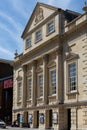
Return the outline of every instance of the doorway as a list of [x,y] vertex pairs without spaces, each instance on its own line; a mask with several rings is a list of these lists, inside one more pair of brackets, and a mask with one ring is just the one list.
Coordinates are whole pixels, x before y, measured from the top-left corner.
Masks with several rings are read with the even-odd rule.
[[72,129],[71,128],[71,109],[68,109],[67,115],[68,117],[68,130]]
[[52,110],[49,110],[49,128],[53,127],[52,126]]
[[38,110],[36,115],[37,121],[37,126],[36,126],[38,129],[39,125],[39,112]]

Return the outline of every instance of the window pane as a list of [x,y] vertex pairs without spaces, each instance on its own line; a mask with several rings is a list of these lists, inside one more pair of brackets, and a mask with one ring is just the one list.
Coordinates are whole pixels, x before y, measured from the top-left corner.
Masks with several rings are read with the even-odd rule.
[[21,101],[21,90],[22,92],[21,87],[21,83],[18,83],[18,102]]
[[52,94],[56,94],[56,70],[52,70],[54,71],[51,71],[51,84],[52,90]]
[[28,38],[26,41],[26,49],[30,47],[31,47],[31,38]]
[[40,91],[39,96],[39,97],[42,96],[43,96],[43,75],[40,75],[39,78],[39,93]]
[[38,31],[37,33],[36,31],[36,41],[42,40],[41,39],[42,37],[41,32],[42,31]]
[[54,31],[54,22],[53,21],[49,23],[48,26],[48,33],[50,33]]
[[69,89],[71,91],[76,90],[76,64],[74,62],[72,65],[71,63],[68,67],[68,75]]
[[27,89],[27,100],[31,99],[31,93],[32,81],[31,79],[28,80]]

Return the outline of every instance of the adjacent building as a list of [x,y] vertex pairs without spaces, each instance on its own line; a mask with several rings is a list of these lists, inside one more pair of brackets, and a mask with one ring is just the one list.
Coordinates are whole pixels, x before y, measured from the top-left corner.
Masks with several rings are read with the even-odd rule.
[[13,61],[2,59],[0,59],[0,119],[4,120],[8,125],[11,124],[12,120],[12,110],[13,96]]
[[25,123],[30,123],[30,127],[37,128],[54,128],[54,130],[74,130],[79,129],[81,130],[87,128],[87,10],[86,3],[83,8],[84,12],[82,14],[69,10],[65,10],[45,4],[41,3],[37,3],[37,4],[23,32],[22,36],[24,44],[23,53],[19,55],[16,55],[14,62],[14,76],[13,99],[13,121],[18,120],[20,124]]

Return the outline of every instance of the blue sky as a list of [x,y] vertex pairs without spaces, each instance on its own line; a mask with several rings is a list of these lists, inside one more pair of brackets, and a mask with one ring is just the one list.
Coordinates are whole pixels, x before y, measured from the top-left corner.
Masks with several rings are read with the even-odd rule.
[[23,46],[23,40],[21,39],[21,35],[28,21],[31,14],[32,13],[35,6],[37,2],[41,2],[55,6],[56,6],[63,9],[68,9],[82,13],[83,13],[82,9],[85,0],[0,0],[0,58],[5,59],[13,60],[14,58],[14,54],[16,49],[17,49],[19,54],[22,52]]

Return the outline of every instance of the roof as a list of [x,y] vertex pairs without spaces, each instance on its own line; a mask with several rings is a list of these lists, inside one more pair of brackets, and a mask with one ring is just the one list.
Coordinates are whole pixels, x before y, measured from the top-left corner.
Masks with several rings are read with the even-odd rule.
[[65,17],[68,21],[69,22],[76,18],[80,15],[82,14],[79,13],[74,11],[68,10],[66,9],[64,12]]
[[25,33],[30,22],[35,12],[37,7],[40,6],[42,6],[56,11],[57,10],[59,9],[60,11],[60,8],[50,5],[39,2],[38,1],[33,11],[31,16],[28,21],[24,30],[21,36],[23,38],[24,33]]
[[0,63],[9,64],[13,66],[13,60],[1,59],[0,58]]
[[24,30],[21,37],[23,38],[24,35],[27,30],[28,26],[29,28],[29,23],[30,23],[33,16],[35,12],[37,7],[40,6],[42,6],[56,11],[57,10],[62,10],[64,13],[65,17],[68,21],[69,23],[71,21],[80,15],[82,15],[80,13],[73,11],[65,9],[67,10],[64,10],[62,9],[54,6],[42,3],[38,2],[37,3],[33,11],[31,16],[28,21]]

